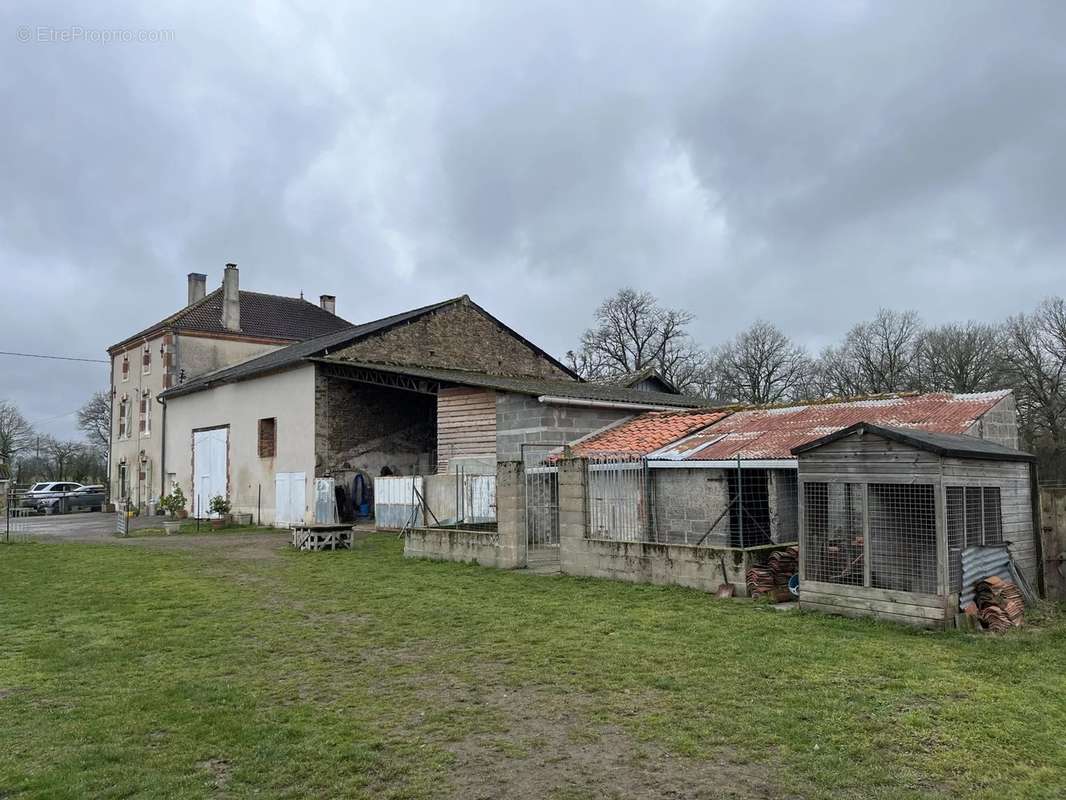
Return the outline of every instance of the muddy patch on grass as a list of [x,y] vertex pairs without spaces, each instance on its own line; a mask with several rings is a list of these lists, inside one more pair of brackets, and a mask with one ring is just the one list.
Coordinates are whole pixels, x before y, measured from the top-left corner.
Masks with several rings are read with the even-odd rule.
[[221,791],[225,789],[229,781],[231,766],[225,759],[215,758],[200,763],[198,766],[209,773],[212,787],[217,791]]
[[712,759],[679,756],[654,743],[640,741],[618,725],[596,722],[581,708],[588,700],[528,689],[484,688],[478,701],[489,707],[498,723],[492,731],[480,730],[443,745],[456,759],[450,774],[450,797],[466,800],[497,798],[556,798],[563,800],[582,798],[668,798],[672,800],[699,800],[727,798],[766,800],[794,797],[773,783],[768,767],[747,762],[727,749],[718,750]]

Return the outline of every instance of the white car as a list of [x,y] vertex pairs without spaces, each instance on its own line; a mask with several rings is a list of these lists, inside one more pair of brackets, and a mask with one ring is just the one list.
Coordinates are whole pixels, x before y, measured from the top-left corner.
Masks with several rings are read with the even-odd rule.
[[20,506],[40,510],[44,501],[54,499],[82,488],[82,483],[59,481],[57,482],[40,482],[33,485],[22,498]]

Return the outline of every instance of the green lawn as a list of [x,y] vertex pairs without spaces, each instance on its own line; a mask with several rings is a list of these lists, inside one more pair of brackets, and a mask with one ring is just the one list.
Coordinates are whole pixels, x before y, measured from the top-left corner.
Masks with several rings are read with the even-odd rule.
[[153,539],[116,545],[22,544],[0,547],[0,798],[239,797],[687,797],[1062,798],[1066,792],[1066,626],[1058,621],[1003,637],[913,632],[892,626],[774,610],[685,590],[497,571],[462,565],[404,561],[396,538],[377,535],[350,553],[296,553],[283,550],[280,537],[260,536],[200,543]]

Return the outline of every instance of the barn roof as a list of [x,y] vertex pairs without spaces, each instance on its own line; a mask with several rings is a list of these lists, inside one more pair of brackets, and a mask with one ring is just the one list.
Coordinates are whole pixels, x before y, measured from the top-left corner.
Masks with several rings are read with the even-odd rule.
[[651,453],[648,458],[671,461],[701,461],[793,459],[793,449],[861,422],[933,433],[964,434],[977,420],[1010,394],[1010,389],[992,392],[965,394],[938,393],[918,395],[902,395],[838,402],[824,402],[780,408],[740,410],[705,428]]

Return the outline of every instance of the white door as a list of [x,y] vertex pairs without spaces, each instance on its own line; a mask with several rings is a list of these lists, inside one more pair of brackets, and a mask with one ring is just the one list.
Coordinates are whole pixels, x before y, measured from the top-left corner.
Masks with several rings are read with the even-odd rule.
[[276,473],[275,480],[275,526],[299,524],[304,523],[305,507],[305,491],[306,475],[302,472],[292,472],[288,473]]
[[202,517],[211,515],[209,510],[211,499],[215,496],[227,497],[228,428],[218,428],[209,430],[194,432],[193,469],[194,486],[193,513]]

